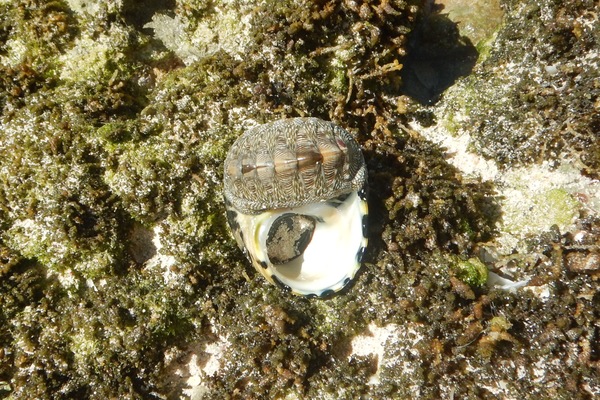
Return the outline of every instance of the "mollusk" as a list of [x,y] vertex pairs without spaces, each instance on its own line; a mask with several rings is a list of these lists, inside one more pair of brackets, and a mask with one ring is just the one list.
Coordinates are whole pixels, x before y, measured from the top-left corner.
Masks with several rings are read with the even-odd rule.
[[224,194],[228,220],[238,244],[258,271],[269,281],[298,295],[323,297],[341,289],[352,280],[359,268],[367,244],[366,233],[367,208],[366,195],[366,166],[358,144],[348,132],[333,123],[315,118],[291,118],[277,121],[252,128],[237,139],[228,152],[224,167]]

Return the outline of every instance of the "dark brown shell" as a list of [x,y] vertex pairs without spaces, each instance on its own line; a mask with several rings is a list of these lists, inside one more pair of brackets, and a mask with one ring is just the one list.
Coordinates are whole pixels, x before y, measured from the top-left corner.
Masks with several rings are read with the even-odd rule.
[[364,160],[358,144],[348,132],[331,122],[313,118],[293,118],[273,122],[252,128],[237,139],[228,152],[224,168],[224,194],[236,210],[248,214],[254,214],[267,209],[289,208],[333,198],[345,193],[360,189],[366,181],[366,169]]

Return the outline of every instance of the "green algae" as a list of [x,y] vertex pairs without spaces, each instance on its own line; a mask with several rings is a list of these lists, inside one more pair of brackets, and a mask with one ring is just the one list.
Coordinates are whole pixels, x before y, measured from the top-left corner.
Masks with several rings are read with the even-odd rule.
[[[520,206],[512,201],[504,208],[504,223],[502,229],[514,235],[525,235],[550,229],[551,226],[556,225],[560,230],[564,230],[571,225],[578,215],[580,207],[580,203],[574,199],[572,195],[564,189],[558,188],[554,188],[537,193],[532,196],[527,192],[527,199],[522,200]],[[524,212],[522,205],[524,201],[528,206]]]
[[456,260],[453,267],[457,277],[462,281],[472,287],[483,287],[487,281],[488,275],[488,270],[485,264],[476,258],[470,258],[467,260]]

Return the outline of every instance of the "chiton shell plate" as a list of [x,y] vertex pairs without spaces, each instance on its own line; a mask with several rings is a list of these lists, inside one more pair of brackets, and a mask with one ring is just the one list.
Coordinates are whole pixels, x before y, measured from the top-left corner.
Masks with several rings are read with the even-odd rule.
[[230,148],[224,166],[224,194],[229,223],[237,241],[257,270],[269,281],[300,295],[311,296],[323,296],[341,289],[352,280],[359,268],[366,245],[366,221],[368,212],[366,200],[366,167],[359,145],[349,133],[333,123],[315,118],[294,118],[281,120],[252,128],[241,136]]

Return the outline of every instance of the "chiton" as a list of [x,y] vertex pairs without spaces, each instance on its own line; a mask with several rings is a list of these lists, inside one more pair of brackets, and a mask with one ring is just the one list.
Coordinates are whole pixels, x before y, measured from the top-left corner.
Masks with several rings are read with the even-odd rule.
[[239,137],[229,150],[224,166],[224,194],[228,220],[238,244],[258,271],[269,281],[299,295],[322,297],[340,290],[352,280],[359,268],[367,244],[366,225],[368,211],[366,199],[367,177],[366,166],[359,145],[349,133],[334,123],[315,118],[290,118],[254,127]]

